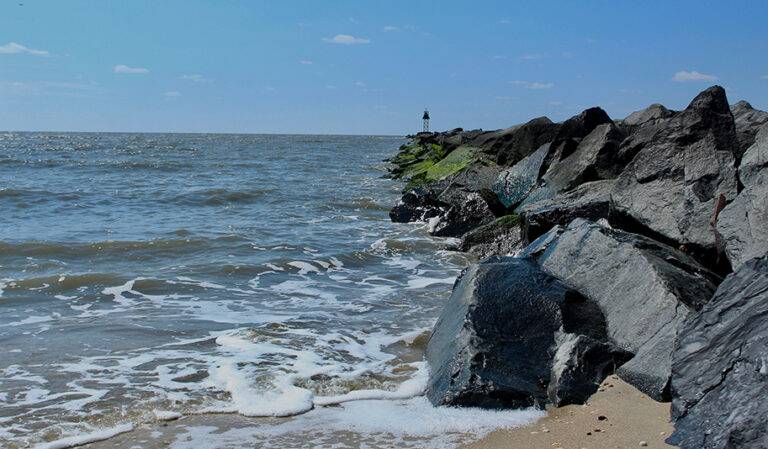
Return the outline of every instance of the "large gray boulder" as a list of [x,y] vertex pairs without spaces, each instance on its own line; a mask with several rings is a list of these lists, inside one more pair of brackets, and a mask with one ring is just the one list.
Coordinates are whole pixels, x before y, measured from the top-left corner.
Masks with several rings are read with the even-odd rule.
[[699,314],[691,314],[686,320],[675,351],[672,375],[672,387],[673,395],[672,412],[676,430],[668,441],[684,449],[763,449],[768,448],[768,355],[768,258],[764,256],[747,262],[723,282],[712,299]]
[[561,160],[571,155],[577,148],[580,142],[596,128],[603,124],[613,124],[613,122],[605,111],[598,107],[594,107],[584,110],[579,114],[570,118],[563,122],[551,143],[550,150],[540,170],[539,175],[544,175],[550,164],[555,160]]
[[554,123],[546,117],[538,117],[524,124],[517,125],[506,129],[482,133],[472,140],[471,145],[480,147],[482,151],[493,156],[499,165],[512,166],[538,149],[544,144],[553,141],[561,125]]
[[711,297],[719,278],[681,252],[642,236],[616,230],[577,218],[561,232],[556,229],[531,244],[534,248],[524,250],[524,254],[531,254],[546,273],[552,275],[598,304],[606,319],[608,337],[620,347],[634,354],[633,358],[616,371],[623,379],[657,400],[670,400],[668,388],[674,342],[681,324],[691,310],[697,310]]
[[543,145],[534,152],[521,160],[512,167],[501,172],[493,186],[493,190],[497,195],[502,204],[508,208],[514,207],[521,203],[536,186],[538,182],[539,172],[550,149],[550,144],[548,143]]
[[725,245],[725,250],[731,265],[736,269],[748,260],[761,255],[768,251],[768,123],[761,128],[753,145],[748,149],[743,158],[739,171],[740,178],[743,188],[736,199],[724,208],[717,218],[717,229],[720,234]]
[[554,197],[521,206],[517,211],[520,217],[521,237],[524,244],[528,244],[546,232],[555,225],[566,226],[573,220],[577,218],[583,218],[594,222],[608,217],[610,196],[615,180],[605,180],[586,183],[581,185],[569,192]]
[[624,119],[619,122],[624,127],[629,127],[630,132],[638,127],[649,124],[656,123],[661,120],[668,118],[674,115],[674,111],[669,110],[661,104],[655,103],[644,109],[632,113]]
[[495,255],[509,255],[515,253],[522,248],[522,244],[520,232],[519,219],[516,215],[506,215],[486,224],[481,226],[465,234],[456,249],[462,251],[471,253],[481,259]]
[[648,234],[666,242],[682,245],[701,260],[712,261],[717,251],[717,240],[710,221],[721,194],[728,203],[737,196],[737,183],[735,162],[738,149],[735,127],[724,90],[717,85],[699,94],[684,111],[637,130],[622,144],[623,157],[637,153],[619,177],[611,196],[611,222],[623,228]]
[[[457,282],[451,296],[435,326],[428,342],[426,356],[431,369],[426,395],[434,405],[476,406],[489,408],[543,406],[548,400],[551,378],[557,383],[550,388],[554,399],[561,403],[587,396],[596,390],[601,379],[625,359],[627,354],[607,343],[603,316],[595,304],[541,271],[539,267],[528,259],[505,257],[492,257],[478,264],[471,265]],[[553,370],[555,355],[559,353],[556,374]],[[575,345],[571,336],[585,337]],[[601,350],[590,349],[605,343]]]
[[734,117],[737,133],[739,148],[739,157],[754,143],[755,137],[760,127],[768,122],[768,112],[754,109],[750,103],[742,100],[731,106],[731,111]]

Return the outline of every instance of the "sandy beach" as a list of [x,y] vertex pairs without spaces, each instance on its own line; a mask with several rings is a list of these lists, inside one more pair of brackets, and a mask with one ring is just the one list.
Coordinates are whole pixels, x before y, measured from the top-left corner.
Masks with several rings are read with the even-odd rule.
[[640,447],[658,449],[675,447],[663,442],[674,429],[669,422],[670,404],[654,401],[615,376],[610,376],[586,404],[550,409],[548,416],[528,426],[514,429],[507,429],[495,431],[480,441],[465,446],[461,449],[550,449],[554,448],[571,449],[626,449]]

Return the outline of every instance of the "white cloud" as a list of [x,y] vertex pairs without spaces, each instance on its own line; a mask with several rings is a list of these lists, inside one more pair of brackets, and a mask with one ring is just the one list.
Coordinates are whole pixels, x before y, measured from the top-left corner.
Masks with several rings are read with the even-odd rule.
[[717,81],[718,77],[713,75],[701,73],[697,71],[679,71],[673,76],[672,80],[679,82],[710,82]]
[[163,96],[167,98],[176,98],[181,97],[181,93],[177,91],[166,91],[168,92],[164,92]]
[[542,59],[546,56],[545,55],[539,54],[524,54],[520,56],[521,61],[522,60],[537,60]]
[[180,77],[181,79],[190,81],[198,83],[206,83],[213,82],[213,80],[206,77],[200,74],[185,74]]
[[14,42],[9,42],[8,44],[0,46],[0,54],[28,54],[36,56],[49,56],[49,52],[44,50],[33,49]]
[[145,68],[137,67],[131,67],[124,65],[117,65],[113,67],[113,73],[124,74],[148,74],[149,70]]
[[764,75],[760,78],[768,80],[768,75]]
[[365,44],[371,43],[369,39],[355,37],[350,35],[338,34],[331,38],[325,38],[322,40],[328,43],[348,45]]
[[516,80],[511,82],[513,84],[527,89],[534,90],[542,90],[554,88],[555,84],[550,82],[548,83],[536,82],[532,82]]
[[355,84],[356,86],[364,88],[367,87],[366,83],[365,83],[361,81],[356,81]]
[[511,22],[511,21],[507,19],[506,19],[499,20],[499,23],[505,25],[510,24]]
[[324,86],[329,90],[333,90],[337,89],[337,86],[329,84],[329,85]]
[[386,32],[394,32],[399,31],[399,28],[395,26],[387,25],[388,26],[384,26],[383,30]]
[[312,65],[313,63],[313,61],[309,60],[300,60],[299,63],[303,65]]

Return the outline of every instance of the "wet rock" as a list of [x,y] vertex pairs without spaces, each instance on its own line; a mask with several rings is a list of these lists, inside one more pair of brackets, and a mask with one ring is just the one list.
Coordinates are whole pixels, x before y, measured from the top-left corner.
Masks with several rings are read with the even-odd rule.
[[466,233],[478,227],[492,222],[504,210],[495,194],[489,190],[473,191],[451,190],[451,203],[447,210],[436,219],[429,230],[432,235],[444,237],[460,237]]
[[553,161],[565,159],[573,153],[577,148],[582,139],[588,135],[601,124],[612,124],[613,122],[605,111],[598,107],[594,107],[585,110],[578,115],[574,116],[563,122],[559,129],[557,134],[551,143],[550,151],[539,171],[539,175],[543,175]]
[[565,226],[578,217],[594,221],[608,217],[610,196],[614,183],[613,179],[583,184],[570,192],[559,195],[553,198],[539,201],[522,206],[517,210],[520,217],[522,242],[528,244],[546,232],[555,225]]
[[519,223],[519,218],[515,215],[506,215],[473,230],[464,235],[461,242],[457,248],[458,250],[471,253],[482,259],[483,258],[494,255],[506,255],[514,253],[519,250],[522,246]]
[[550,144],[544,144],[533,153],[526,157],[510,168],[500,173],[497,180],[493,186],[493,190],[497,195],[499,199],[505,207],[511,208],[516,206],[525,199],[532,190],[536,187],[538,180],[538,174],[543,163],[550,149]]
[[548,396],[551,403],[559,407],[571,404],[582,404],[593,394],[604,379],[632,357],[631,353],[627,352],[606,341],[599,341],[583,335],[569,334],[563,334],[557,343],[558,348],[554,358],[548,390]]
[[689,316],[682,330],[674,355],[672,378],[673,401],[672,412],[676,430],[667,441],[684,449],[765,449],[768,445],[768,403],[764,400],[768,395],[768,284],[768,257],[764,256],[747,262],[723,282],[712,299],[699,314]]
[[447,210],[448,205],[439,201],[436,194],[433,190],[424,188],[416,188],[407,191],[402,195],[401,199],[392,209],[389,213],[390,219],[394,222],[405,223],[419,221],[425,221],[437,216]]
[[642,127],[625,140],[621,149],[627,154],[638,152],[619,177],[611,196],[611,223],[634,232],[640,232],[671,244],[684,245],[701,260],[712,263],[717,249],[716,237],[709,223],[720,194],[728,203],[736,197],[737,189],[736,172],[734,166],[737,147],[735,127],[724,90],[717,85],[700,93],[685,110],[654,124]]
[[[560,333],[582,335],[603,342],[606,337],[603,319],[597,307],[577,292],[569,289],[552,277],[544,273],[529,259],[505,257],[492,257],[478,264],[471,265],[457,283],[452,294],[432,332],[426,354],[431,370],[427,391],[427,396],[434,405],[478,406],[487,408],[541,406],[547,401],[547,388],[550,381],[553,359],[557,351],[557,337]],[[568,391],[562,391],[563,396],[568,396]]]
[[725,246],[724,248],[731,265],[736,269],[748,260],[761,255],[768,251],[768,123],[761,128],[754,143],[744,155],[740,169],[740,178],[744,187],[735,200],[725,207],[716,220],[717,230],[721,236]]
[[740,101],[730,107],[735,121],[739,150],[738,158],[754,143],[756,135],[761,126],[768,123],[768,112],[754,109],[751,104],[745,101]]
[[668,386],[673,346],[681,323],[691,310],[698,310],[711,297],[719,278],[685,254],[645,237],[616,230],[577,218],[558,235],[546,235],[533,243],[536,248],[530,251],[544,271],[567,284],[598,304],[606,319],[608,337],[621,348],[634,354],[633,358],[619,368],[616,374],[656,400],[669,400]]
[[484,133],[479,135],[472,141],[472,145],[478,146],[486,153],[495,157],[499,165],[511,166],[528,156],[544,144],[552,141],[555,137],[560,126],[546,117],[538,117],[524,124],[514,126],[506,129]]

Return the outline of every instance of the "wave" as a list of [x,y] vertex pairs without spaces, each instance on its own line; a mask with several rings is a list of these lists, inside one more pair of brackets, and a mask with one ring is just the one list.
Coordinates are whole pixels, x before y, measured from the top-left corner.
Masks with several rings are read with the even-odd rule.
[[274,189],[265,188],[245,190],[231,190],[223,188],[214,188],[194,191],[175,196],[167,200],[169,202],[182,205],[193,206],[218,206],[232,204],[249,204],[255,202],[274,191]]
[[0,190],[0,201],[5,200],[9,200],[14,202],[20,206],[25,206],[31,204],[37,204],[46,203],[50,201],[73,201],[81,198],[79,194],[75,193],[59,193],[42,190],[35,190],[4,188]]

